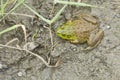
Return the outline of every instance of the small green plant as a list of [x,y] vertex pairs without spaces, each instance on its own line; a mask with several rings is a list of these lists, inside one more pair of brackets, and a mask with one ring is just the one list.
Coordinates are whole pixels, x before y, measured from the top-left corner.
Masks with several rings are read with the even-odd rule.
[[[15,6],[5,15],[4,14],[6,13],[4,13],[6,6],[10,3],[12,3],[9,1],[15,1],[13,0],[7,0],[7,1],[3,3],[3,0],[1,0],[1,7],[0,12],[0,16],[4,16],[0,19],[0,22],[2,20],[8,15],[12,12],[17,8],[19,7],[17,6],[19,6],[25,1],[23,0],[18,0]],[[16,25],[14,25],[4,30],[0,31],[0,35],[2,35],[2,34],[10,31],[19,27],[23,27],[22,28],[24,32],[25,38],[25,42],[26,40],[26,31],[24,25],[18,24]]]
[[73,2],[60,0],[54,0],[54,4],[58,4],[56,3],[61,4],[65,4],[63,6],[54,17],[50,20],[45,18],[41,15],[39,14],[34,10],[27,5],[28,4],[23,3],[24,7],[25,6],[36,15],[42,20],[46,22],[46,23],[50,25],[54,22],[57,20],[55,19],[59,19],[58,18],[63,11],[64,11],[67,6],[68,5],[81,6],[95,7],[97,6],[95,6],[84,3]]
[[[2,20],[8,15],[21,5],[24,1],[25,0],[17,0],[16,4],[15,5],[10,11],[5,14],[5,10],[6,6],[10,3],[11,0],[7,0],[4,4],[3,1],[4,0],[1,0],[1,6],[0,13],[0,17],[3,16],[0,20],[1,21]],[[13,1],[14,1],[15,0],[13,0]],[[3,15],[4,14],[6,15]]]
[[[36,15],[42,20],[46,22],[46,23],[50,25],[56,21],[57,18],[58,20],[58,18],[63,11],[64,11],[68,4],[69,5],[82,6],[97,7],[92,5],[91,5],[83,3],[74,2],[59,0],[54,0],[54,4],[58,4],[56,3],[61,4],[65,4],[63,6],[54,17],[50,20],[45,18],[34,10],[25,3],[24,4],[24,0],[18,0],[15,6],[5,15],[4,16],[3,15],[4,13],[5,8],[8,3],[9,5],[9,0],[7,0],[3,5],[3,0],[1,0],[1,5],[0,16],[3,16],[3,17],[0,19],[0,21],[3,19],[17,8],[21,5],[22,5],[22,4],[26,7],[32,12]],[[10,29],[6,30],[9,31],[9,30]]]
[[64,4],[77,6],[83,6],[94,7],[98,7],[96,6],[84,3],[76,2],[67,1],[61,0],[54,0],[54,3]]

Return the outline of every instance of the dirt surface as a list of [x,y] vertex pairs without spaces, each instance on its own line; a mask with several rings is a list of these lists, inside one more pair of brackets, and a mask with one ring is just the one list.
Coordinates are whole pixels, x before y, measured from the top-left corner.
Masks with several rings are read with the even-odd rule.
[[[51,28],[53,38],[53,42],[56,44],[53,50],[51,52],[51,47],[52,47],[50,34],[48,29],[43,26],[49,27],[49,25],[39,19],[22,16],[10,15],[0,22],[0,31],[5,29],[12,25],[20,23],[25,25],[25,26],[27,30],[27,40],[29,40],[25,43],[24,39],[24,35],[22,29],[20,28],[17,29],[6,33],[0,36],[0,44],[5,44],[9,42],[9,41],[13,39],[18,38],[19,41],[18,44],[20,47],[24,47],[29,43],[33,46],[28,49],[41,56],[47,61],[48,59],[48,55],[51,54],[52,58],[53,59],[57,59],[59,55],[61,59],[59,67],[54,68],[50,68],[46,66],[45,65],[40,59],[24,51],[7,48],[0,48],[0,80],[120,80],[120,0],[84,0],[82,1],[91,4],[96,5],[104,8],[95,8],[83,7],[67,6],[67,7],[57,20],[56,22],[55,22],[51,25],[52,29]],[[80,48],[87,45],[76,44],[72,44],[68,42],[57,37],[54,32],[55,28],[63,23],[67,20],[71,19],[71,17],[80,13],[91,14],[99,18],[100,24],[100,28],[102,28],[103,29],[105,33],[104,37],[99,45],[94,49],[90,51],[81,51]],[[53,7],[53,1],[51,0],[26,0],[25,2],[32,8],[46,18],[50,19],[61,9],[63,5],[61,4],[56,4],[54,8],[54,10]],[[21,5],[15,12],[23,14],[28,14],[33,16],[35,15],[24,6]],[[18,41],[14,41],[14,42],[9,45],[11,46],[16,46],[17,42]],[[37,33],[33,42],[33,38],[32,38],[35,33]]]

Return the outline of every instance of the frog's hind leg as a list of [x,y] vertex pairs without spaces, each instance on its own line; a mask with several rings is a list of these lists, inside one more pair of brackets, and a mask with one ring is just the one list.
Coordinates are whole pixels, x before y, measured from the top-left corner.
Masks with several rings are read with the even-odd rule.
[[85,48],[81,48],[82,51],[91,50],[98,46],[98,45],[101,41],[100,40],[93,46],[88,46],[88,47],[84,49]]
[[104,31],[103,30],[99,30],[99,32],[94,35],[91,35],[90,38],[87,43],[88,43],[88,47],[84,49],[80,49],[83,50],[91,50],[98,46],[98,45],[101,41],[103,37],[104,33]]

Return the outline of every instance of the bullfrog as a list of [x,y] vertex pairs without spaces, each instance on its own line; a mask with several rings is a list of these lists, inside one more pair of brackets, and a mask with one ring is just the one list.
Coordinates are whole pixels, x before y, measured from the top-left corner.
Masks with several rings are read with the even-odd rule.
[[77,16],[77,18],[70,20],[67,21],[62,25],[56,28],[55,32],[57,36],[58,36],[63,39],[70,41],[72,43],[84,43],[86,42],[88,46],[89,47],[87,47],[84,49],[82,50],[87,50],[95,48],[101,41],[104,35],[104,31],[103,30],[99,28],[98,21],[99,20],[95,17],[91,15],[87,14],[79,14],[79,16]]

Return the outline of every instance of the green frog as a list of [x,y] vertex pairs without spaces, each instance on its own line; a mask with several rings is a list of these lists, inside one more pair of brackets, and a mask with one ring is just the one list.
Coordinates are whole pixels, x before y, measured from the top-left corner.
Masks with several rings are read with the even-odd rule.
[[55,31],[56,35],[63,39],[70,41],[72,43],[83,43],[87,42],[88,46],[87,48],[83,49],[84,50],[92,49],[96,47],[101,41],[103,37],[104,33],[104,32],[101,28],[100,30],[98,26],[98,22],[97,18],[94,17],[94,16],[86,14],[80,14],[76,19],[70,20],[65,23],[61,26],[57,27]]

